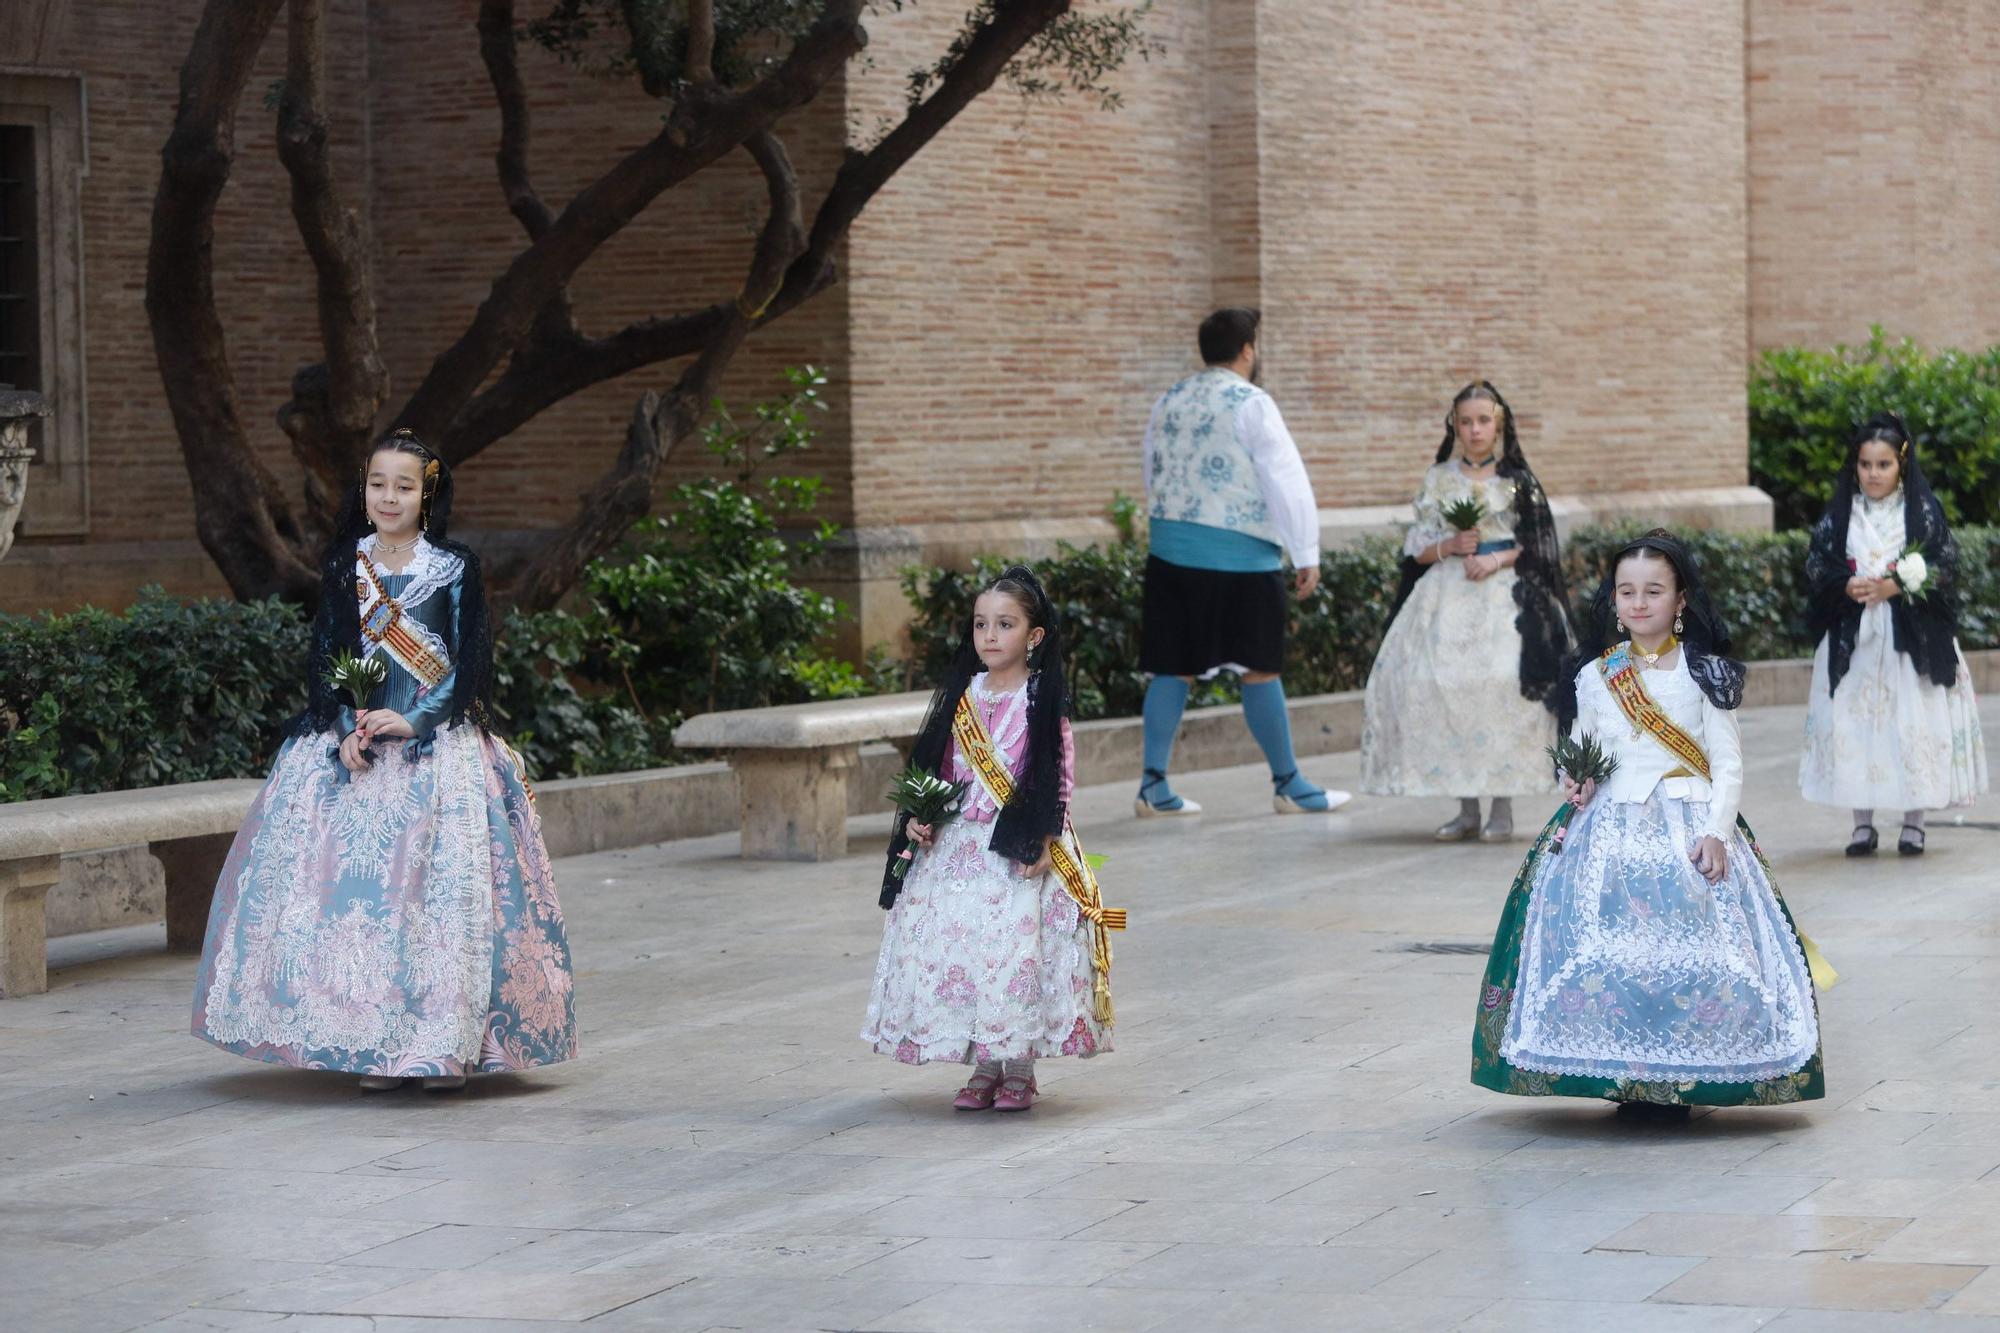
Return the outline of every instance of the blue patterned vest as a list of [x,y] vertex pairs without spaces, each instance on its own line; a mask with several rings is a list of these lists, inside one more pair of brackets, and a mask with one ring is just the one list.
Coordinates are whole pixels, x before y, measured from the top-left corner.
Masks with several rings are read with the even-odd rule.
[[1162,398],[1152,443],[1149,516],[1153,519],[1192,523],[1218,528],[1277,545],[1280,540],[1261,494],[1250,455],[1238,439],[1237,416],[1244,404],[1264,392],[1228,370],[1211,367],[1178,382]]

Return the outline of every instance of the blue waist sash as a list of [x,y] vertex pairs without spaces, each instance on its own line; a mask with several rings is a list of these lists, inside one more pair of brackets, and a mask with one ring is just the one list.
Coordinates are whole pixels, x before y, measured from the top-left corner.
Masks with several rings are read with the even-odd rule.
[[1490,554],[1516,548],[1518,542],[1512,538],[1503,540],[1485,541],[1480,543],[1477,548],[1476,554]]

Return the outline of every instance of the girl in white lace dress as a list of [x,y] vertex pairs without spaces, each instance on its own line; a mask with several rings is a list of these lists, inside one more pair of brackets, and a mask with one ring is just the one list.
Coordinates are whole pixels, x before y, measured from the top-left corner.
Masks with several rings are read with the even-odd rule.
[[888,914],[862,1036],[878,1052],[912,1065],[944,1060],[976,1066],[954,1104],[962,1110],[1026,1110],[1036,1098],[1035,1060],[1060,1055],[1089,1057],[1112,1049],[1107,963],[1101,904],[1080,902],[1065,876],[1095,886],[1068,828],[1067,809],[1074,784],[1074,757],[1060,644],[1049,601],[1030,571],[1014,566],[978,596],[966,633],[911,754],[916,767],[968,786],[958,816],[934,828],[898,815],[880,900]]
[[1792,1102],[1824,1096],[1815,993],[1808,957],[1739,807],[1744,767],[1735,712],[1741,701],[1744,667],[1726,657],[1729,637],[1708,604],[1691,554],[1670,534],[1656,530],[1621,550],[1593,608],[1573,685],[1556,698],[1572,739],[1594,738],[1618,763],[1602,784],[1563,778],[1566,801],[1526,859],[1506,903],[1482,988],[1474,1038],[1473,1082],[1513,1095],[1598,1097],[1645,1108]]
[[[1542,702],[1557,681],[1572,640],[1555,529],[1544,493],[1523,455],[1513,414],[1490,382],[1467,385],[1454,399],[1441,446],[1414,502],[1415,522],[1407,536],[1397,605],[1367,683],[1362,751],[1363,789],[1384,796],[1460,796],[1460,813],[1435,833],[1440,841],[1512,838],[1512,796],[1553,794],[1555,789],[1544,749],[1554,738],[1553,723]],[[1475,503],[1481,511],[1475,526],[1459,529],[1446,516],[1455,503]],[[1481,795],[1493,798],[1482,830],[1479,801]]]
[[1925,849],[1925,811],[1970,803],[1989,787],[1986,756],[1972,683],[1956,639],[1958,548],[1902,419],[1886,412],[1868,421],[1854,437],[1831,503],[1814,530],[1806,566],[1817,645],[1799,781],[1806,800],[1853,810],[1854,829],[1847,855],[1870,856],[1880,843],[1873,819],[1876,807],[1903,811],[1898,852],[1915,856]]

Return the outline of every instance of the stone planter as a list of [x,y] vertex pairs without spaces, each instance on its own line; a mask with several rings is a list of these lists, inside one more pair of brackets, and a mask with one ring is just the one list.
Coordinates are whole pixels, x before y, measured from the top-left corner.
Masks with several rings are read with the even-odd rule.
[[28,467],[36,452],[28,443],[29,425],[34,419],[51,415],[51,408],[40,393],[0,388],[0,559],[10,551],[14,538],[14,528],[24,503],[28,479]]

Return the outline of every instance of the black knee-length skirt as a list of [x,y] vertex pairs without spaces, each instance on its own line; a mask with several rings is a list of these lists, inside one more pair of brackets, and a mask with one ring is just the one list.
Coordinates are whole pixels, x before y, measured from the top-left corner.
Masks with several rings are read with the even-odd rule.
[[1141,670],[1156,675],[1205,676],[1224,669],[1275,673],[1282,669],[1286,636],[1287,606],[1283,571],[1236,572],[1191,568],[1148,556],[1144,577]]

